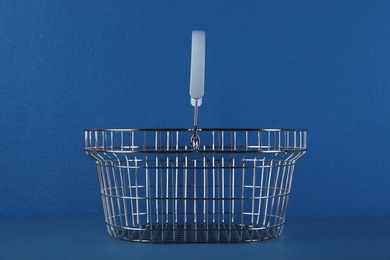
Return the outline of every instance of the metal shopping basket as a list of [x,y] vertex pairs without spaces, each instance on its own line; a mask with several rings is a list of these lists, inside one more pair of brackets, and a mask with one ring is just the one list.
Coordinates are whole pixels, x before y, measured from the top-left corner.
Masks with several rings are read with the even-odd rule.
[[[256,241],[267,240],[278,236],[283,232],[295,163],[306,151],[306,131],[287,129],[197,129],[198,108],[203,92],[199,97],[191,90],[192,102],[195,108],[194,128],[188,129],[97,129],[85,131],[85,151],[96,163],[105,218],[108,230],[111,235],[124,240],[148,242],[177,243],[187,243],[196,242],[213,243]],[[193,60],[194,58],[194,33],[193,35]]]

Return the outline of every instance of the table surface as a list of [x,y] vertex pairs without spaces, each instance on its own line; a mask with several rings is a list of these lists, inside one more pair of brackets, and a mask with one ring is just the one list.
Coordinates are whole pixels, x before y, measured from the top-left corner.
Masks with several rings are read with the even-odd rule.
[[119,240],[108,235],[103,219],[90,218],[78,219],[0,219],[0,259],[203,259],[327,259],[390,259],[390,216],[381,218],[355,218],[333,219],[287,219],[284,232],[280,237],[268,241],[234,244],[157,244],[130,242]]

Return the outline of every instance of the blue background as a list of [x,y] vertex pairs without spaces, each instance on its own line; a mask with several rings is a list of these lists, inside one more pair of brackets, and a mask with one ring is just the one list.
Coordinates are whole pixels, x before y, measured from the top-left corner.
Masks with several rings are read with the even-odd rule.
[[182,0],[116,1],[85,0],[53,1],[4,1],[0,2],[0,140],[1,146],[0,169],[0,217],[90,217],[103,215],[94,163],[83,153],[84,137],[83,130],[89,128],[160,128],[193,127],[193,110],[189,103],[189,83],[191,31],[198,28],[206,31],[206,88],[199,120],[199,127],[307,128],[309,152],[297,164],[287,217],[323,217],[390,216],[390,157],[388,148],[390,141],[390,1],[326,0],[229,1],[219,0],[189,1]]

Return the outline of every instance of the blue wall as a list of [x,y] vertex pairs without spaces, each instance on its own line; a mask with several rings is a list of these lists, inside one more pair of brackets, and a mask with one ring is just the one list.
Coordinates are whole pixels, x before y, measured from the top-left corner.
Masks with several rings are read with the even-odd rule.
[[0,1],[0,142],[1,146],[0,169],[0,217],[41,217],[102,216],[102,210],[94,164],[83,152],[83,129],[101,127],[121,128],[178,127],[192,127],[192,112],[188,96],[191,35],[192,29],[204,29],[207,36],[206,85],[204,103],[200,109],[199,127],[279,127],[308,129],[309,152],[297,164],[288,213],[289,217],[390,216],[390,157],[389,153],[390,137],[390,1],[327,0],[301,1],[233,1],[215,0],[193,1],[174,0],[164,1],[102,1],[98,0]]

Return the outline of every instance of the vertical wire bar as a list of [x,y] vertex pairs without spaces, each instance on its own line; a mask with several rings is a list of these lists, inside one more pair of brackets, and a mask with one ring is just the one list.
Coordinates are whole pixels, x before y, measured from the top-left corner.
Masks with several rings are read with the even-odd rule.
[[299,143],[298,141],[299,145],[298,144],[299,148],[302,148],[302,131],[299,131]]
[[129,190],[130,198],[131,216],[132,221],[132,225],[133,227],[135,226],[134,219],[134,207],[133,202],[134,198],[132,192],[131,171],[130,173],[130,171],[129,158],[125,155],[126,162],[126,166],[128,179]]
[[170,133],[168,130],[166,134],[167,134],[167,138],[166,142],[167,140],[166,147],[167,145],[166,150],[169,151],[170,147]]
[[136,192],[136,207],[137,221],[137,225],[140,225],[140,216],[139,199],[140,201],[139,192],[139,187],[138,174],[139,170],[137,158],[135,156],[135,184]]
[[229,178],[228,191],[229,195],[228,195],[230,200],[227,201],[228,207],[229,209],[227,219],[228,217],[227,223],[228,221],[228,236],[227,240],[230,241],[231,241],[232,237],[233,237],[234,231],[232,228],[233,223],[234,207],[234,194],[233,185],[234,167],[234,163],[232,158],[232,154],[230,154],[229,165],[230,165],[229,174]]
[[[178,160],[178,156],[176,153],[175,159],[175,163],[176,181],[176,185],[175,185],[173,173],[174,170],[172,168],[172,185],[170,189],[172,196],[172,223],[174,226],[175,220],[174,221],[175,216],[175,211],[177,207],[177,188],[178,182],[177,184],[178,167],[179,169]],[[179,131],[176,131],[176,150],[179,150]],[[168,204],[168,198],[167,200],[167,215],[169,211]],[[167,195],[169,190],[167,183]],[[176,193],[174,197],[174,192],[176,189]],[[167,217],[167,224],[169,222]],[[173,239],[175,240],[175,236]],[[176,217],[176,220],[177,222],[177,218]],[[168,217],[169,215],[166,216]],[[175,206],[176,204],[176,208]],[[176,216],[177,217],[177,213]]]
[[293,134],[294,145],[293,147],[295,150],[297,146],[296,145],[296,131],[294,131]]
[[286,140],[287,138],[286,144],[286,148],[289,149],[291,148],[290,143],[290,133],[288,132],[286,132]]
[[288,132],[284,132],[284,147],[281,148],[283,149],[288,149]]
[[215,151],[215,133],[216,132],[212,131],[212,150]]
[[224,150],[224,131],[221,131],[221,150]]
[[293,160],[291,163],[289,174],[288,189],[289,193],[291,192],[292,180],[295,167],[295,163]]
[[[174,186],[175,192],[174,201],[175,203],[174,208],[175,222],[177,225],[178,221],[178,189],[179,185],[178,180],[178,157],[176,157],[176,165],[175,178],[175,182]],[[186,158],[186,155],[185,156]]]
[[221,219],[221,205],[222,201],[221,198],[221,171],[220,167],[219,162],[220,155],[218,155],[218,159],[217,164],[218,162],[217,173],[217,186],[216,184],[217,190],[217,196],[218,200],[217,207],[217,240],[218,242],[220,237]]
[[213,154],[212,161],[212,201],[213,201],[212,205],[213,223],[215,223],[215,215],[216,211],[215,211],[216,193],[216,188],[215,171],[216,173],[215,164],[215,157]]
[[249,148],[248,145],[249,147],[248,140],[248,131],[245,131],[245,148],[246,152]]
[[95,145],[94,145],[96,149],[99,149],[99,145],[98,140],[99,140],[98,135],[98,131],[96,131],[95,134],[95,139],[94,137],[95,141]]
[[275,198],[276,198],[277,186],[279,179],[280,172],[281,162],[282,161],[278,160],[276,162],[276,171],[274,181],[272,196],[271,205],[270,210],[271,216],[274,215],[274,221],[272,225],[271,222],[271,217],[268,221],[267,227],[268,226],[273,225],[273,227],[276,223],[277,219],[277,213],[273,214],[274,210]]
[[187,237],[187,233],[186,231],[188,222],[187,224],[187,188],[188,182],[187,184],[188,164],[187,157],[185,157],[185,161],[184,180],[184,193],[183,197],[184,201],[184,241],[186,241]]
[[[160,223],[159,222],[159,202],[160,204],[159,195],[159,186],[161,182],[159,180],[159,176],[161,172],[160,170],[159,161],[159,155],[156,155],[156,167],[155,176],[156,174],[155,181],[155,194],[156,198],[155,199],[156,217],[156,224]],[[152,198],[149,199],[153,199],[153,196]]]
[[112,208],[110,193],[110,189],[111,187],[109,178],[108,173],[108,165],[104,165],[102,169],[103,169],[103,173],[102,175],[104,180],[105,186],[105,192],[107,215],[108,215],[109,223],[112,225],[116,225],[116,223],[113,210]]
[[197,182],[196,177],[197,162],[198,161],[194,160],[194,168],[193,172],[194,182],[193,186],[194,190],[193,194],[194,208],[193,207],[195,227],[196,229],[197,216],[197,212],[196,208],[197,204],[197,196],[196,192],[197,188],[196,186]]
[[103,208],[104,212],[105,220],[111,224],[110,219],[110,215],[109,215],[107,207],[108,207],[107,196],[106,191],[106,187],[104,175],[104,169],[99,160],[99,164],[97,165],[98,177],[100,185],[100,189],[102,198]]
[[196,192],[197,188],[196,169],[197,169],[196,165],[197,163],[195,159],[194,162],[194,167],[193,171],[194,179],[193,189],[194,187],[193,202],[194,204],[193,211],[195,234],[195,243],[197,240],[197,206],[197,196]]
[[151,215],[149,207],[150,199],[150,188],[149,184],[150,174],[150,169],[148,161],[148,159],[146,159],[146,154],[145,156],[145,173],[146,171],[145,178],[145,188],[146,192],[145,196],[146,204],[146,219],[148,224],[152,223],[151,222],[150,219]]
[[135,147],[134,142],[134,136],[135,134],[132,130],[131,135],[131,145],[132,149],[130,150],[134,151],[135,148],[134,145]]
[[222,195],[221,199],[222,207],[222,222],[225,222],[225,171],[224,160],[224,156],[222,156],[221,161],[221,168],[222,166],[221,175],[221,179],[222,177],[221,184],[221,191]]
[[236,141],[237,141],[236,138],[236,131],[233,132],[234,137],[233,135],[234,143],[234,150],[236,150],[236,144],[237,146]]
[[[169,158],[167,158],[166,178],[165,196],[166,200],[165,201],[165,207],[166,219],[166,223],[170,222],[169,221],[169,171],[172,167],[170,165]],[[172,169],[172,175],[174,169]],[[172,177],[172,182],[173,180],[173,175]],[[172,188],[173,190],[173,185]],[[168,166],[169,164],[169,168]]]
[[275,215],[278,216],[278,223],[276,224],[280,224],[280,219],[282,211],[283,212],[281,208],[282,207],[281,202],[283,196],[283,198],[287,195],[285,194],[282,195],[282,192],[286,192],[284,189],[283,185],[285,176],[286,168],[286,163],[284,160],[283,165],[282,174],[280,182],[278,198],[277,205],[277,209]]
[[279,150],[280,145],[279,140],[281,139],[277,138],[280,136],[277,134],[281,133],[278,131],[276,132],[274,132],[274,137],[273,141],[274,145],[273,149],[275,150]]
[[159,141],[158,143],[159,137],[159,132],[157,131],[155,131],[155,141],[154,150],[157,151],[159,147]]
[[207,193],[208,187],[207,188],[208,182],[207,183],[206,165],[206,155],[204,155],[203,158],[203,222],[206,223],[207,215],[206,211],[207,205],[207,200],[206,202],[207,197]]
[[[169,167],[169,158],[167,155],[166,159],[167,159],[165,170],[165,173],[164,170],[163,165],[161,166],[163,167],[159,168],[159,187],[160,185],[159,192],[160,192],[159,197],[159,205],[161,209],[161,211],[158,211],[158,215],[161,216],[161,224],[160,230],[161,228],[161,238],[163,242],[165,239],[164,222],[165,213],[164,210],[165,210],[164,203],[165,203],[164,196],[164,181],[162,180],[165,180],[163,174],[164,176],[164,172],[168,177]],[[161,164],[163,164],[163,159],[164,158],[160,158],[161,160]]]
[[114,148],[114,144],[113,146],[114,142],[114,140],[113,136],[114,132],[110,132],[110,138],[111,136],[110,141],[110,145],[106,146],[109,147],[112,149]]
[[123,150],[125,149],[124,142],[124,134],[122,130],[120,133],[121,137],[120,138],[120,142],[119,147],[120,145],[122,151]]
[[262,135],[261,131],[259,131],[257,132],[258,138],[258,150],[261,151],[262,149]]
[[232,162],[232,168],[231,185],[231,199],[232,203],[231,204],[231,223],[234,223],[235,205],[235,181],[234,183],[235,175],[235,160],[233,157]]
[[[226,191],[228,200],[226,201],[227,206],[228,210],[226,215],[228,228],[227,240],[230,241],[232,237],[232,203],[229,202],[234,202],[232,194],[232,178],[234,169],[232,166],[232,156],[230,153],[229,163],[228,161],[229,166],[229,170],[227,170],[229,176],[227,176],[228,181],[227,179],[228,184],[226,186]],[[232,146],[232,141],[231,143],[231,148]],[[230,198],[231,201],[229,201]]]
[[106,162],[107,164],[106,168],[105,166],[106,172],[107,182],[108,186],[109,200],[110,204],[110,209],[112,214],[112,218],[115,225],[117,225],[116,220],[115,208],[115,204],[113,199],[112,188],[112,183],[110,175],[111,171],[111,169],[112,165],[108,165],[108,162]]
[[188,168],[188,164],[187,157],[185,157],[185,159],[184,164],[185,162],[184,168],[185,166],[184,175],[184,193],[183,197],[184,201],[184,223],[186,226],[187,222],[187,180]]
[[84,147],[87,148],[91,148],[90,144],[91,138],[88,138],[89,134],[90,131],[84,131]]
[[281,185],[281,187],[283,187],[284,194],[282,200],[281,211],[279,215],[281,216],[283,223],[285,218],[286,213],[285,211],[287,207],[287,201],[289,194],[289,188],[288,190],[289,184],[288,185],[290,177],[289,179],[291,167],[292,160],[293,154],[292,152],[285,160],[285,166],[284,166],[286,170],[285,179]]
[[[123,216],[121,203],[120,194],[121,194],[119,184],[117,177],[117,169],[113,161],[112,163],[112,169],[113,181],[116,195],[116,199],[118,210],[118,215],[120,222],[121,226],[123,226],[122,220]],[[118,169],[120,169],[121,163],[120,165],[120,161],[118,161]],[[113,154],[116,158],[116,154],[113,153]]]
[[263,221],[263,225],[265,226],[266,225],[267,217],[271,217],[269,213],[268,215],[268,208],[270,192],[271,187],[271,183],[273,168],[273,159],[271,159],[269,165],[269,167],[267,173],[268,173],[267,176],[268,176],[267,179],[266,196],[265,205],[265,217]]
[[84,148],[90,148],[90,147],[89,143],[90,139],[88,139],[88,132],[90,131],[84,131]]
[[282,199],[281,208],[280,216],[281,215],[282,217],[284,222],[286,206],[286,201],[289,193],[288,190],[288,181],[289,177],[290,165],[289,165],[287,166],[286,167],[286,172],[285,181],[283,181],[283,189],[285,193]]
[[[230,197],[231,201],[230,206],[230,219],[229,224],[230,228],[229,229],[230,235],[230,239],[232,238],[233,230],[232,231],[232,226],[234,223],[234,205],[235,201],[234,192],[234,158],[231,153],[230,156],[231,169],[230,180]],[[236,147],[236,131],[234,131],[233,141],[234,143],[234,147]]]
[[[172,225],[174,223],[173,218],[173,212],[175,202],[174,198],[175,186],[175,172],[177,169],[177,165],[175,168],[175,166],[177,155],[176,156],[171,158],[172,161],[170,162],[172,166],[171,173],[171,183],[169,186],[167,183],[167,194],[164,195],[167,197],[166,202],[166,207],[165,211],[166,213],[166,217],[165,222],[168,223],[169,223],[169,214],[171,214],[171,221]],[[172,210],[170,213],[169,210],[169,206],[173,207],[170,209]]]
[[291,190],[292,177],[294,169],[294,164],[290,164],[288,168],[288,172],[286,180],[286,185],[287,195],[285,197],[285,201],[283,209],[283,220],[285,220],[286,216],[286,212],[288,204],[289,198],[289,194]]
[[[172,217],[173,219],[173,241],[176,241],[176,232],[178,221],[178,187],[179,185],[178,180],[179,164],[179,160],[177,154],[176,156],[176,160],[175,177],[175,181],[172,177],[172,189],[174,189],[175,193],[174,197],[172,198],[172,202],[174,203],[172,211],[173,215]],[[186,155],[183,156],[186,157]]]
[[266,133],[268,134],[267,143],[268,151],[271,147],[271,132],[269,131]]
[[204,200],[203,205],[204,203],[203,214],[204,219],[203,221],[205,224],[205,230],[206,228],[205,235],[205,240],[207,243],[209,239],[208,237],[209,223],[209,219],[208,200],[208,189],[209,191],[208,182],[208,177],[206,165],[206,155],[204,155],[203,160],[203,164],[204,182]]
[[99,148],[96,146],[96,137],[97,133],[95,132],[94,136],[92,133],[92,131],[89,132],[90,146],[95,148],[95,149]]
[[[160,183],[159,181],[160,189],[160,195],[159,200],[161,208],[161,212],[158,212],[159,215],[161,215],[161,228],[160,226],[161,232],[161,240],[164,241],[165,241],[165,236],[167,231],[164,231],[164,225],[165,211],[165,207],[164,202],[165,204],[164,195],[164,172],[165,174],[165,180],[167,184],[168,182],[169,169],[170,167],[169,162],[169,158],[167,155],[166,160],[166,162],[165,173],[162,167],[159,169],[160,175],[160,179],[159,177]],[[161,162],[163,162],[163,158],[161,158]]]
[[180,132],[176,131],[176,150],[179,150],[179,133]]
[[143,133],[143,150],[146,151],[146,147],[147,147],[146,143],[147,139],[146,132],[145,130]]
[[254,159],[253,162],[253,169],[252,176],[253,174],[252,183],[252,197],[251,214],[251,219],[252,227],[256,226],[254,224],[255,200],[256,181],[256,159]]
[[244,157],[242,167],[241,188],[241,223],[239,224],[244,225],[245,225],[244,220],[244,207],[246,198],[245,197],[245,168],[246,160]]
[[120,170],[121,180],[121,182],[123,198],[123,206],[125,213],[126,226],[128,227],[129,225],[129,212],[128,207],[129,199],[127,193],[126,176],[125,167],[122,171],[122,167]]
[[283,222],[284,220],[284,212],[286,197],[288,196],[288,192],[286,188],[286,183],[288,180],[288,173],[289,169],[288,162],[285,162],[283,174],[282,179],[280,185],[282,193],[283,191],[283,196],[281,196],[280,210],[279,215],[281,218]]
[[[257,216],[256,225],[260,224],[259,223],[260,218],[261,214],[261,210],[262,204],[264,198],[263,197],[263,193],[265,170],[265,158],[262,159],[261,171],[261,175],[259,189],[259,202]],[[265,219],[265,216],[264,217]]]
[[[124,211],[125,222],[126,226],[129,226],[128,218],[127,200],[127,190],[125,176],[123,172],[123,168],[121,167],[118,168],[119,172],[121,189],[122,189],[122,200]],[[118,164],[120,165],[120,158],[117,157],[119,162]],[[117,156],[116,154],[115,156]]]
[[[101,191],[103,207],[105,219],[108,225],[113,225],[112,224],[111,216],[109,212],[108,197],[106,193],[105,195],[106,184],[105,184],[102,176],[104,173],[104,169],[101,168],[104,166],[98,166],[97,168],[98,170],[99,180],[101,187]],[[111,235],[111,226],[110,227],[109,231]]]
[[[216,211],[217,223],[217,228],[216,239],[218,242],[220,238],[221,212],[221,193],[220,186],[221,188],[220,181],[220,170],[221,172],[220,165],[220,152],[218,155],[216,176],[217,180],[216,179],[217,199],[217,207]],[[224,150],[223,149],[223,142],[222,143],[221,140],[221,134],[222,136],[222,141],[223,141],[223,131],[219,131],[218,134],[218,149]]]
[[107,135],[106,137],[106,132],[104,131],[100,132],[102,133],[102,147],[107,148],[106,145],[107,142],[106,141]]

